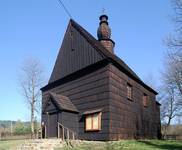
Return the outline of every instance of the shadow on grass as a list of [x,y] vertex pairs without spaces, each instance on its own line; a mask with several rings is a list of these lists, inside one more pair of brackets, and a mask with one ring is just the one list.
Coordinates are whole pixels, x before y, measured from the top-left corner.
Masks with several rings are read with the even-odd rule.
[[161,149],[176,150],[182,150],[182,144],[179,144],[179,140],[178,142],[174,141],[167,141],[163,140],[165,141],[139,141],[137,142],[143,143],[149,146],[155,147]]

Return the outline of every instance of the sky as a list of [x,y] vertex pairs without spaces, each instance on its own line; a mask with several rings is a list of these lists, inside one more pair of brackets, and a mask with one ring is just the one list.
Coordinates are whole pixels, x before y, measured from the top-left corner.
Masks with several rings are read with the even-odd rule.
[[[21,66],[25,59],[32,57],[40,60],[44,65],[47,79],[49,79],[51,73],[67,26],[70,19],[58,2],[58,0],[18,0],[14,1],[10,0],[1,0],[0,11],[0,77],[0,120],[16,120],[20,119],[24,121],[29,120],[30,116],[29,110],[21,93],[18,83],[18,75]],[[163,65],[163,59],[166,48],[164,42],[165,37],[169,35],[173,30],[173,25],[171,22],[171,16],[173,12],[171,5],[170,0],[89,0],[62,0],[65,5],[71,14],[74,20],[96,37],[96,33],[99,23],[99,17],[102,13],[103,8],[105,9],[105,13],[109,16],[109,25],[112,31],[112,38],[115,43],[115,54],[117,55],[129,65],[137,74],[143,80],[149,79],[148,77],[152,76],[157,84],[160,83],[160,75]]]

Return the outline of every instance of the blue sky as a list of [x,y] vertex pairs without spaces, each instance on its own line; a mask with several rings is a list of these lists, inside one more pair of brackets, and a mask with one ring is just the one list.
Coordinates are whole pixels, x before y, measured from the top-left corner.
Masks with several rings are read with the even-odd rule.
[[[1,65],[0,74],[0,120],[6,120],[8,119],[15,120],[19,119],[24,120],[28,120],[30,115],[28,109],[20,92],[18,85],[17,78],[20,67],[25,58],[30,57],[34,57],[41,60],[46,69],[46,76],[49,77],[50,75],[67,26],[69,18],[65,12],[60,6],[57,0],[18,0],[14,1],[10,0],[1,1],[0,10],[0,67]],[[163,42],[164,38],[171,33],[173,29],[173,25],[170,21],[170,15],[172,15],[172,10],[170,0],[92,0],[88,1],[82,0],[62,0],[69,10],[75,20],[87,30],[96,37],[96,33],[99,21],[98,19],[104,7],[109,18],[109,24],[112,30],[112,39],[116,42],[115,53],[127,63],[142,79],[146,79],[151,74],[155,77],[155,82],[159,83],[160,79],[160,73],[162,66],[163,55],[166,50],[166,48]]]

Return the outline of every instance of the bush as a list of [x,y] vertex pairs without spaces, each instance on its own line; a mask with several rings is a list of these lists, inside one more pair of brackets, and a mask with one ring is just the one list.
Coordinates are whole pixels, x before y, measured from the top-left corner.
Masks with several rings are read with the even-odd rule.
[[14,131],[15,134],[18,135],[30,134],[31,132],[31,130],[30,125],[26,125],[24,124],[20,121],[18,121],[15,126]]

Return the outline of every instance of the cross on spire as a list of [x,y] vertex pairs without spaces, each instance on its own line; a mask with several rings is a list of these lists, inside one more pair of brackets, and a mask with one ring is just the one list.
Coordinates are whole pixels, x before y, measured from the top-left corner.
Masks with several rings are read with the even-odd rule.
[[107,9],[103,8],[102,10],[102,14],[105,14],[105,10]]

